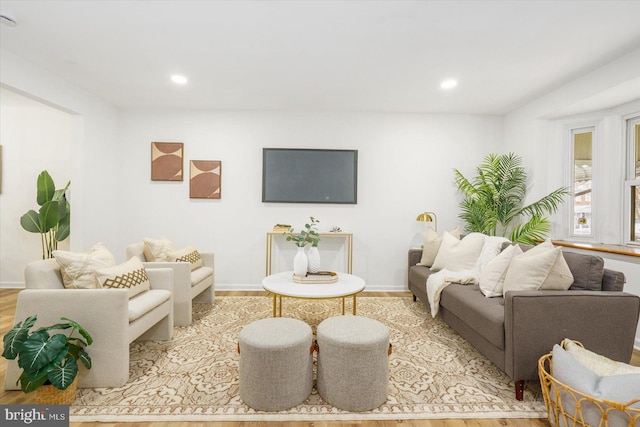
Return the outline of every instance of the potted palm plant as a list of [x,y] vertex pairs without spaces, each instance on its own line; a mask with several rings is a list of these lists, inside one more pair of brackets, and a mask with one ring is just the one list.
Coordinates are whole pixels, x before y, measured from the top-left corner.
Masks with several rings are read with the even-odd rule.
[[[37,320],[37,316],[29,316],[24,322],[19,322],[3,337],[4,349],[2,356],[10,360],[18,358],[18,366],[24,370],[18,380],[23,392],[28,393],[36,391],[36,404],[70,404],[74,401],[77,385],[78,359],[87,369],[91,369],[91,359],[84,347],[92,344],[93,340],[89,333],[75,321],[62,317],[62,322],[49,326],[36,329],[30,332]],[[81,337],[73,336],[74,332],[78,332]],[[60,332],[70,329],[68,334]]]
[[570,194],[566,187],[561,187],[531,204],[524,205],[527,188],[527,174],[523,167],[521,158],[513,153],[501,155],[491,154],[485,157],[483,161],[476,169],[477,176],[472,179],[465,178],[459,170],[454,169],[456,185],[464,197],[460,205],[461,211],[459,216],[465,223],[465,233],[478,232],[488,235],[508,237],[513,242],[535,245],[546,237],[551,228],[550,221],[545,215],[555,213],[566,196]]

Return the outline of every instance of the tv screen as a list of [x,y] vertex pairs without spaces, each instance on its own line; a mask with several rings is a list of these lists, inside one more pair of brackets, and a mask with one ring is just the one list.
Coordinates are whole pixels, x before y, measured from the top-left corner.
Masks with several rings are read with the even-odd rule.
[[306,149],[263,148],[262,201],[278,203],[312,203],[357,204],[357,150]]

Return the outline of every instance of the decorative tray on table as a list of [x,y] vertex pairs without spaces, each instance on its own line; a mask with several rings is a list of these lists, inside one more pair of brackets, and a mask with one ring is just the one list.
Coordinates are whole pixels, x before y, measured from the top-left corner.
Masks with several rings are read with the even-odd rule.
[[332,283],[336,283],[338,280],[338,276],[336,272],[326,271],[320,271],[316,273],[309,273],[305,276],[301,276],[293,275],[293,281],[297,283],[307,284],[316,283],[314,284]]

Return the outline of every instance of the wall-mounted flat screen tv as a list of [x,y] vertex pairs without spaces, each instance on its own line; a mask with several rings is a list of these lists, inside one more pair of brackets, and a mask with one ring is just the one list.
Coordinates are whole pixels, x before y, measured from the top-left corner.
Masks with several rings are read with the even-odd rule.
[[357,176],[358,150],[314,149],[263,148],[262,201],[272,203],[314,203],[357,204]]

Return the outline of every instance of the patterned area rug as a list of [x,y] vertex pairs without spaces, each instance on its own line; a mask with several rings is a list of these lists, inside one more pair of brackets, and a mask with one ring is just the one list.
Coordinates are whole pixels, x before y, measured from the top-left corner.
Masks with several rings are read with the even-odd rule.
[[[240,331],[245,324],[272,315],[272,299],[267,297],[226,297],[216,297],[214,305],[195,305],[193,325],[175,329],[174,340],[167,342],[139,342],[131,345],[130,378],[128,383],[120,388],[80,389],[70,410],[71,422],[96,421],[121,422],[166,421],[302,421],[323,419],[340,420],[469,418],[547,418],[539,386],[528,382],[523,402],[514,399],[514,383],[501,371],[439,319],[432,319],[422,302],[414,303],[410,297],[362,297],[358,299],[358,314],[379,320],[389,327],[393,352],[390,358],[390,386],[387,402],[375,410],[358,413],[342,411],[324,403],[315,390],[303,404],[286,411],[272,413],[256,411],[243,404],[239,397],[237,344]],[[340,314],[341,300],[315,301],[284,299],[283,315],[304,320],[315,329],[322,319]]]

